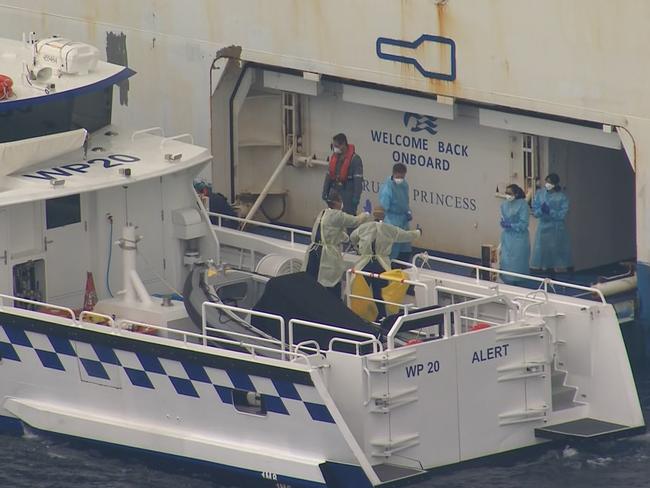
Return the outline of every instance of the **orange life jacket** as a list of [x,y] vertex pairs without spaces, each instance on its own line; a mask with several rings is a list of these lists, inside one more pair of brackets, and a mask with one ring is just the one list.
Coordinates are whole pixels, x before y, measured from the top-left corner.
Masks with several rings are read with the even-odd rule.
[[330,158],[329,163],[329,176],[331,181],[335,181],[340,183],[344,183],[347,180],[351,161],[355,153],[355,146],[349,143],[347,149],[344,155],[344,159],[343,163],[340,168],[340,171],[338,175],[336,175],[336,166],[337,160],[339,155],[333,153]]

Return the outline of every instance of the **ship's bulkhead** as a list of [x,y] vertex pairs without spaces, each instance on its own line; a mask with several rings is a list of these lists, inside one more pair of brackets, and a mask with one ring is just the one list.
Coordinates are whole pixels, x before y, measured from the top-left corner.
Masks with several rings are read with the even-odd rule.
[[[379,189],[396,162],[407,165],[413,223],[422,225],[424,232],[418,246],[451,254],[479,258],[482,245],[498,246],[500,237],[499,210],[507,184],[516,183],[531,197],[549,172],[557,173],[570,200],[570,211],[567,219],[576,270],[590,268],[635,258],[634,172],[617,133],[606,127],[504,111],[471,105],[449,99],[422,98],[409,93],[386,92],[372,87],[355,86],[342,81],[282,73],[247,65],[236,73],[226,72],[212,96],[213,142],[230,139],[233,144],[212,144],[215,157],[213,180],[216,187],[239,203],[242,216],[247,213],[295,139],[297,148],[270,187],[258,217],[309,228],[322,205],[321,194],[332,135],[343,131],[364,161],[364,189],[359,210],[367,199],[376,207]],[[537,220],[531,217],[530,234],[533,242]]]

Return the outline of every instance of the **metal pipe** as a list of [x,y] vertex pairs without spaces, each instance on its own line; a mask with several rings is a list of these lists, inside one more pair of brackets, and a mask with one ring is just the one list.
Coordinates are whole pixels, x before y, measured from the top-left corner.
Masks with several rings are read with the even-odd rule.
[[241,230],[244,230],[246,224],[252,220],[252,218],[259,208],[269,192],[270,189],[273,184],[290,158],[293,153],[295,145],[295,140],[292,145],[282,158],[275,170],[267,182],[262,191],[256,200],[242,223]]
[[631,291],[637,288],[637,277],[638,276],[634,275],[629,277],[621,279],[605,282],[593,284],[593,288],[594,288],[600,291],[603,295],[607,296]]
[[329,166],[329,161],[321,160],[316,159],[315,157],[301,156],[295,156],[294,158],[294,162],[303,163],[308,167],[315,165],[324,166]]

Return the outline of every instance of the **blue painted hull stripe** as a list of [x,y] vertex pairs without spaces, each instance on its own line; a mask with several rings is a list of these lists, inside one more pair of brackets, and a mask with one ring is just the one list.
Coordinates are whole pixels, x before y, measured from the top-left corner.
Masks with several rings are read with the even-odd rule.
[[[209,391],[229,408],[233,408],[234,390],[258,392],[254,381],[264,382],[258,377],[241,370],[238,363],[229,362],[229,367],[216,369],[202,364],[209,355],[204,354],[195,358],[196,362],[166,359],[164,364],[153,355],[135,355],[129,347],[113,348],[100,342],[108,336],[98,332],[86,337],[94,342],[87,342],[76,339],[72,341],[67,337],[55,336],[56,328],[63,329],[67,327],[53,324],[47,332],[28,330],[29,336],[23,327],[30,324],[29,320],[16,324],[9,324],[9,320],[0,315],[0,354],[8,360],[20,362],[29,361],[34,351],[44,368],[70,374],[78,374],[79,368],[87,377],[119,383],[122,370],[133,386],[153,390],[159,388],[164,392],[170,390],[181,396],[197,399],[207,395],[201,386],[206,384],[214,387]],[[321,423],[336,424],[326,405],[319,402],[308,401],[310,392],[320,398],[312,386],[306,390],[307,399],[302,399],[295,384],[280,378],[271,378],[271,384],[275,387],[277,395],[267,391],[261,395],[267,412],[282,415],[291,415],[286,403],[300,403],[304,409],[302,414],[304,419]],[[77,360],[65,366],[61,359],[70,355],[39,349],[34,344],[57,344],[65,351],[73,351]],[[129,353],[145,360],[140,369],[130,358]],[[155,381],[153,376],[166,378],[168,382]],[[132,346],[143,341],[128,339]],[[296,416],[301,416],[301,410],[291,409]],[[118,353],[124,361],[130,362],[130,366],[123,365]],[[145,364],[157,372],[147,372]],[[214,384],[208,370],[216,377]],[[187,377],[182,377],[183,373],[183,369]]]
[[25,99],[11,100],[3,102],[0,106],[0,113],[31,106],[73,98],[89,93],[96,92],[118,83],[134,75],[135,71],[129,68],[124,68],[116,74],[92,84],[83,86],[78,88]]

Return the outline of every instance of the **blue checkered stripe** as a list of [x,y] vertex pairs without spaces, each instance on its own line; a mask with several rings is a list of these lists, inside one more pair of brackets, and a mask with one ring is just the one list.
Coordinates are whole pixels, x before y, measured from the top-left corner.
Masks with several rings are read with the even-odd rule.
[[26,331],[21,328],[0,325],[0,359],[19,362],[26,360],[26,354],[33,350],[44,368],[65,372],[67,367],[81,365],[89,378],[108,381],[115,380],[121,369],[132,385],[139,388],[155,390],[170,384],[179,396],[198,398],[215,393],[223,404],[233,405],[233,393],[234,389],[259,392],[267,412],[283,415],[300,414],[304,409],[315,422],[335,423],[327,407],[320,402],[315,387],[297,384],[278,378],[269,378],[249,375],[235,369],[217,369],[203,366],[197,363],[160,358],[146,353],[121,350],[102,345],[70,340],[62,336]]

